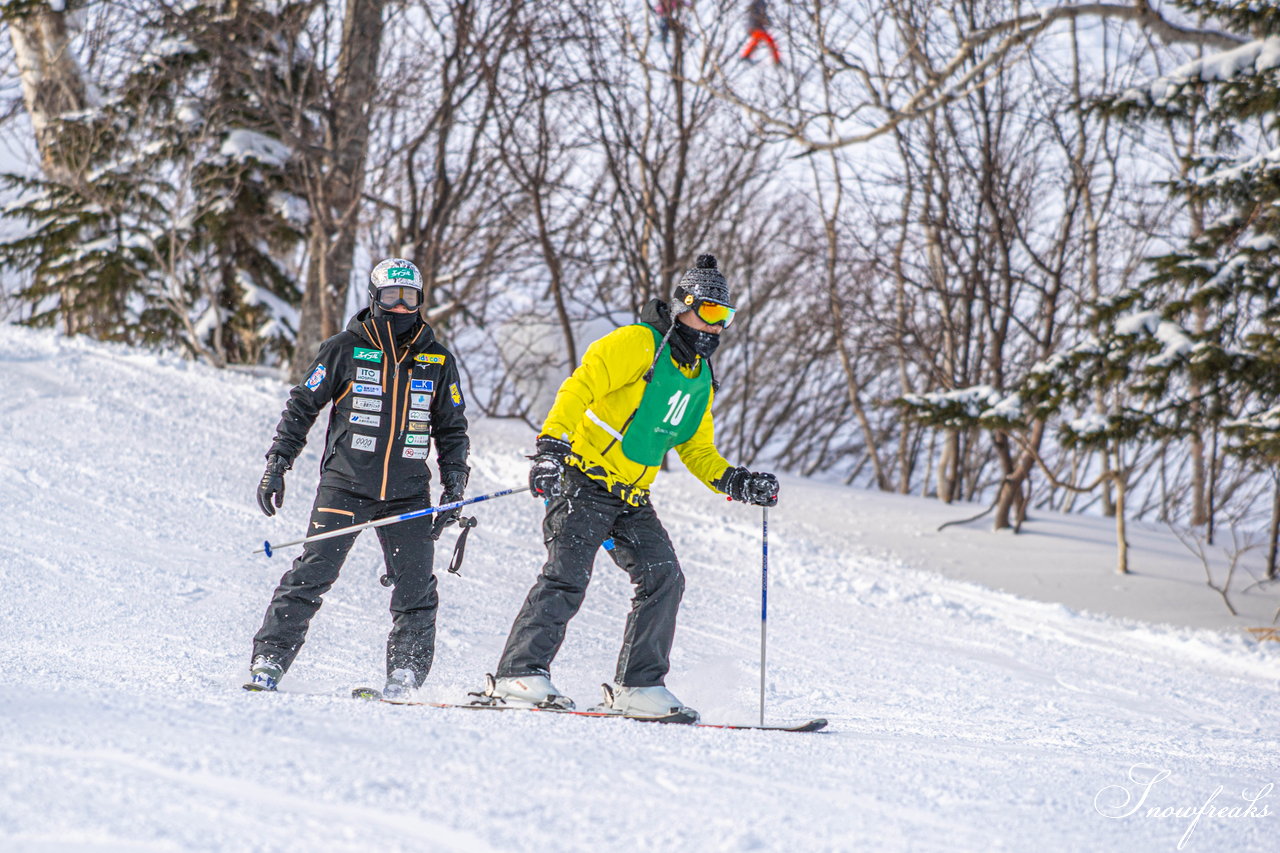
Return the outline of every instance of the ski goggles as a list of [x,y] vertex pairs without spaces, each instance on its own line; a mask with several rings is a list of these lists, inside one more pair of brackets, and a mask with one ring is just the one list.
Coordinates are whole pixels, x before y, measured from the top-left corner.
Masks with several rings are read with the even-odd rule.
[[693,305],[693,309],[698,317],[705,323],[709,325],[719,325],[723,328],[728,328],[732,322],[737,309],[729,306],[704,300],[700,300]]
[[422,291],[417,288],[400,285],[394,285],[378,288],[376,300],[379,306],[385,309],[390,309],[398,306],[402,306],[415,310],[420,307],[422,300]]

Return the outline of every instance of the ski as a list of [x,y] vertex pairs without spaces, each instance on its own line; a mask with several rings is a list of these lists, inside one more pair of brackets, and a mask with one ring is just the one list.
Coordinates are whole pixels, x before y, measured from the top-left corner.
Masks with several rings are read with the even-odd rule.
[[796,724],[734,724],[694,723],[696,727],[721,729],[738,730],[783,731],[792,732],[816,732],[822,730],[829,724],[825,718],[815,718],[805,722]]
[[386,699],[376,688],[363,687],[352,689],[352,698],[379,701],[389,704],[451,709],[506,711],[529,711],[588,717],[604,717],[690,726],[696,728],[801,732],[816,732],[826,727],[829,721],[819,718],[796,724],[761,725],[755,724],[723,724],[699,722],[688,714],[680,713],[659,717],[630,716],[606,711],[572,710],[504,705],[466,704],[431,702],[427,701]]

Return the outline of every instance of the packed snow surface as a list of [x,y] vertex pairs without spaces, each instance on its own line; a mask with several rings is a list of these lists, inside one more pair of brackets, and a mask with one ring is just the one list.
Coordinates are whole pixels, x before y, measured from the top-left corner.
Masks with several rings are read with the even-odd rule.
[[[0,692],[0,850],[1073,850],[1273,850],[1280,831],[1279,643],[1254,643],[1237,625],[1111,616],[1099,591],[1094,609],[1060,601],[1112,582],[1105,522],[1053,516],[1016,537],[971,526],[936,533],[937,523],[970,510],[783,477],[783,502],[771,512],[767,715],[772,722],[828,717],[829,731],[817,734],[721,731],[529,713],[399,707],[348,699],[352,686],[380,682],[388,602],[374,536],[363,536],[313,624],[308,642],[276,695],[242,692],[252,635],[293,549],[272,559],[250,554],[265,539],[282,541],[302,535],[315,484],[322,426],[291,473],[282,515],[263,518],[252,497],[287,388],[282,381],[208,369],[182,360],[0,325],[0,602]],[[679,468],[660,477],[655,497],[689,577],[668,686],[712,722],[754,720],[758,712],[761,511],[717,498]],[[442,574],[438,659],[422,698],[461,701],[494,666],[511,620],[542,561],[539,502],[518,494],[474,507],[478,519],[461,576]],[[603,554],[590,592],[553,670],[557,684],[586,707],[611,677],[631,588]],[[471,495],[523,484],[532,435],[522,424],[475,420]],[[1169,535],[1148,529],[1133,558],[1140,570],[1119,599],[1176,586],[1178,607],[1204,614],[1226,610],[1202,584],[1160,575],[1188,562]],[[1019,597],[952,576],[969,567],[1042,577]]]

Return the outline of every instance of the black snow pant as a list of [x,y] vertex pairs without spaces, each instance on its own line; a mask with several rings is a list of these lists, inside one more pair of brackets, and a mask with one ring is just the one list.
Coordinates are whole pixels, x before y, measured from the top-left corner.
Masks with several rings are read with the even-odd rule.
[[616,684],[635,688],[662,684],[667,673],[679,606],[684,592],[684,578],[670,540],[651,505],[634,507],[609,493],[602,485],[571,468],[564,479],[564,494],[549,502],[543,525],[544,540],[548,548],[548,560],[513,623],[496,676],[548,675],[550,664],[561,647],[568,621],[577,613],[583,601],[597,551],[607,538],[614,539],[613,560],[628,573],[635,590],[616,670]]
[[[386,665],[388,674],[399,668],[412,669],[420,686],[424,682],[433,662],[438,593],[433,568],[434,543],[431,537],[434,515],[427,516],[376,528],[390,577],[394,580],[390,608],[394,623],[387,640]],[[288,669],[303,644],[311,619],[322,604],[322,597],[335,582],[348,553],[359,533],[309,543],[280,581],[253,644],[253,656],[266,655]],[[310,535],[423,508],[427,497],[382,502],[320,483],[307,531]]]

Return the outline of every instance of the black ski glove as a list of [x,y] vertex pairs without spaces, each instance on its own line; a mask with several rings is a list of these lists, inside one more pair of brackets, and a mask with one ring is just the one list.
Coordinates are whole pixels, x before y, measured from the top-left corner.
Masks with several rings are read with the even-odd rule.
[[718,489],[734,500],[761,506],[771,507],[776,505],[778,500],[779,486],[778,480],[773,474],[764,472],[752,472],[743,467],[728,468],[720,479],[713,484]]
[[284,473],[291,469],[291,463],[280,455],[272,453],[267,455],[267,464],[257,490],[257,501],[263,512],[269,517],[274,516],[276,509],[282,506],[285,490]]
[[539,436],[536,441],[536,453],[533,459],[529,477],[529,484],[531,492],[534,496],[545,500],[557,497],[561,494],[566,457],[573,451],[569,442],[547,436]]
[[[440,477],[442,488],[439,505],[444,505],[463,500],[468,478],[468,472],[459,470],[442,471]],[[460,507],[436,514],[432,535],[432,540],[437,540],[445,527],[457,520],[462,512]]]

